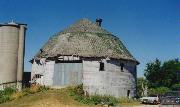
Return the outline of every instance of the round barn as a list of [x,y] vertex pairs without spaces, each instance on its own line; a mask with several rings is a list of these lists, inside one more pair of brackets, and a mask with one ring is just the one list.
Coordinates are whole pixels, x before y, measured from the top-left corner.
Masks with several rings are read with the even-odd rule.
[[109,95],[117,97],[132,97],[136,96],[136,67],[139,63],[130,53],[118,38],[106,30],[101,27],[102,19],[96,19],[96,23],[84,18],[76,22],[64,30],[52,36],[44,46],[40,50],[31,61],[32,64],[31,81],[36,83],[54,88],[58,88],[65,87],[71,85],[82,84],[85,91],[90,95],[96,94],[101,95]]

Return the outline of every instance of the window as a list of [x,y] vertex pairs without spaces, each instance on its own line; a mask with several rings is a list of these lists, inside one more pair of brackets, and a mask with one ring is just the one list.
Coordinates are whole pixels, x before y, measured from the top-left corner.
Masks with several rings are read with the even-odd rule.
[[39,74],[35,74],[35,78],[41,78],[41,75]]
[[99,71],[104,71],[104,63],[102,62],[100,62],[100,66]]
[[122,72],[125,72],[123,71],[124,69],[124,63],[121,63],[120,66]]

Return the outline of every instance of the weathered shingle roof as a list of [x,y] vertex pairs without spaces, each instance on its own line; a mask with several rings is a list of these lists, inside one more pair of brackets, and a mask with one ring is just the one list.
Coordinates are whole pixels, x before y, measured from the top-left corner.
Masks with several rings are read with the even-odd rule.
[[111,33],[100,27],[96,25],[96,24],[85,18],[82,19],[78,21],[72,25],[70,26],[66,29],[59,33],[69,33],[84,32],[97,33],[110,34],[111,34]]
[[112,34],[101,27],[97,26],[96,24],[92,22],[87,19],[81,19],[66,29],[58,33],[51,37],[47,43],[42,47],[42,51],[38,53],[35,57],[39,58],[46,57],[53,57],[59,55],[76,55],[84,57],[106,57],[118,59],[130,60],[134,61],[138,63],[138,62],[130,53],[122,43],[119,39]]

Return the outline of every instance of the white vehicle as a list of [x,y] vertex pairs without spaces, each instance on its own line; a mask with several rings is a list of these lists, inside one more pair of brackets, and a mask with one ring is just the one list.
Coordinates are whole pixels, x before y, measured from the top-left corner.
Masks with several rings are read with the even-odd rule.
[[140,98],[141,102],[144,104],[159,104],[159,99],[158,95],[151,95],[147,97],[144,97]]

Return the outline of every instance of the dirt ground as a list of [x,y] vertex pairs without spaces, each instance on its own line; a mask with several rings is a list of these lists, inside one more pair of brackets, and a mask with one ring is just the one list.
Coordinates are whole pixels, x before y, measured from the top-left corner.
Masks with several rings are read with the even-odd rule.
[[[12,101],[1,104],[0,103],[0,107],[101,107],[103,106],[98,105],[97,106],[93,105],[89,106],[82,104],[76,101],[70,96],[69,95],[66,91],[67,90],[49,90],[46,92],[42,92],[28,95],[21,98],[16,99]],[[120,107],[159,107],[159,105],[151,105],[135,104],[137,105],[131,104],[122,104],[124,105],[120,105]],[[174,107],[172,106],[161,106],[164,107]],[[173,106],[176,107],[180,107],[180,106]],[[107,107],[108,106],[104,106],[103,107]]]

